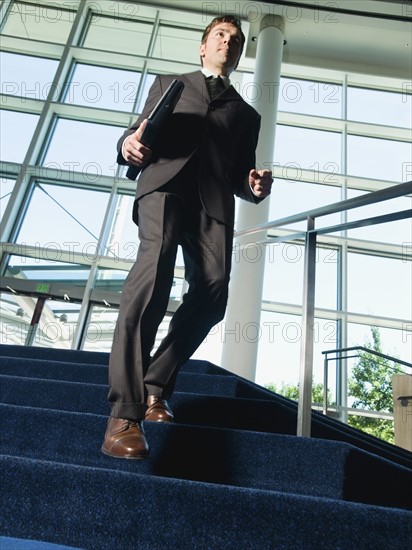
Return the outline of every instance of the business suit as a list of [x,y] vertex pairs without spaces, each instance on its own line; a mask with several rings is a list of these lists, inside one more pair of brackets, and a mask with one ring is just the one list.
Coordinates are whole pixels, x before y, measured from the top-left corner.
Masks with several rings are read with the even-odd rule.
[[[261,118],[228,84],[228,77],[238,65],[246,39],[239,19],[230,14],[214,18],[204,30],[199,48],[202,70],[179,77],[186,83],[181,98],[153,151],[141,142],[149,114],[174,76],[159,76],[155,81],[141,116],[118,142],[118,162],[136,166],[143,170],[138,181],[133,217],[139,228],[140,244],[136,261],[125,282],[109,365],[109,400],[111,409],[101,450],[106,455],[117,458],[142,459],[148,455],[149,447],[141,420],[153,422],[173,422],[174,414],[168,403],[179,368],[192,354],[213,326],[223,318],[226,306],[231,262],[234,214],[234,194],[255,203],[270,195],[273,178],[270,170],[255,169],[255,151]],[[182,246],[185,264],[185,277],[189,286],[180,306],[171,319],[168,333],[151,359],[150,354],[158,327],[166,310],[173,277],[177,246]],[[226,89],[219,92],[220,86],[226,83]],[[202,73],[208,77],[219,76],[206,81]]]
[[[234,217],[234,194],[255,204],[261,200],[253,194],[248,182],[249,171],[255,164],[255,153],[261,118],[230,85],[214,100],[210,100],[202,71],[179,76],[185,85],[180,100],[155,149],[150,163],[140,174],[137,186],[133,218],[139,228],[140,245],[137,260],[125,282],[110,362],[110,388],[109,399],[114,417],[141,420],[144,416],[147,393],[170,398],[179,368],[192,354],[207,335],[211,327],[223,318],[226,306],[231,260]],[[179,243],[183,248],[189,290],[171,322],[169,332],[152,359],[150,355],[157,329],[165,313],[172,283],[176,253]],[[118,163],[126,164],[121,152],[123,141],[136,130],[151,111],[175,75],[157,77],[150,91],[145,107],[135,124],[123,135],[118,144]]]
[[260,125],[260,117],[256,111],[245,102],[232,86],[224,90],[214,102],[210,100],[204,76],[200,70],[186,75],[178,76],[174,75],[157,77],[151,89],[145,106],[137,121],[124,134],[118,144],[119,153],[117,162],[125,165],[121,152],[121,146],[125,138],[136,130],[144,119],[147,118],[161,96],[175,77],[182,80],[185,87],[171,119],[163,132],[151,161],[139,178],[136,194],[137,199],[167,183],[180,172],[197,150],[202,168],[198,185],[204,207],[210,216],[229,225],[233,225],[234,202],[233,194],[252,202],[259,202],[252,192],[247,181],[247,176],[250,168],[255,166],[255,153]]

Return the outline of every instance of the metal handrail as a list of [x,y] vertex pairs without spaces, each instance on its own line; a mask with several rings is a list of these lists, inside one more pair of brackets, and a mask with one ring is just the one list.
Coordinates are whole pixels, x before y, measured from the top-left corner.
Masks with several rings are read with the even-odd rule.
[[[326,356],[331,353],[336,353],[352,351],[363,351],[400,364],[408,367],[412,369],[412,364],[400,359],[377,351],[363,346],[353,346],[355,347],[338,348],[340,349],[322,351],[321,353]],[[331,358],[332,360],[335,358]]]
[[[302,221],[307,221],[308,217],[314,219],[321,217],[380,202],[407,195],[412,193],[412,180],[394,186],[341,201],[289,216],[241,230],[237,230],[234,235],[236,237],[253,234],[258,232],[296,223]],[[345,223],[334,226],[336,231],[341,231],[345,229]],[[393,214],[388,214],[385,216],[390,216]],[[354,222],[348,222],[349,225]]]
[[321,351],[324,356],[324,378],[323,385],[324,383],[323,394],[323,414],[327,415],[328,409],[328,404],[327,400],[328,394],[328,362],[333,361],[358,357],[361,355],[358,353],[351,355],[328,357],[329,354],[338,354],[356,351],[362,351],[407,367],[411,369],[411,376],[412,374],[412,364],[408,362],[363,346],[354,346],[352,347],[347,347],[331,350]]
[[408,195],[412,193],[412,181],[403,183],[380,190],[280,219],[239,230],[234,233],[235,238],[246,236],[306,220],[307,225],[306,230],[291,234],[286,237],[273,237],[263,242],[272,242],[301,239],[305,239],[305,251],[303,287],[302,320],[301,324],[302,336],[300,357],[299,394],[297,422],[297,436],[310,437],[311,429],[311,402],[313,366],[314,323],[315,301],[316,244],[317,235],[343,231],[412,217],[412,210],[407,210],[370,218],[365,218],[357,221],[338,224],[330,227],[319,229],[314,228],[316,218]]

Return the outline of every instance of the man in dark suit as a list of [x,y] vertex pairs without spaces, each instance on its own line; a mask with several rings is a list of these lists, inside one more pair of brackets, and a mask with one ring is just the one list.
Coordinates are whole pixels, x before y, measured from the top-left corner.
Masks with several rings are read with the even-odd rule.
[[[125,282],[109,365],[109,400],[111,411],[102,448],[106,455],[122,458],[144,458],[148,452],[148,446],[141,421],[173,422],[173,413],[168,403],[179,369],[189,358],[205,338],[213,325],[223,319],[227,302],[234,229],[234,195],[256,204],[269,194],[273,180],[270,170],[255,170],[255,153],[260,126],[260,116],[231,86],[228,77],[238,64],[245,40],[239,20],[232,15],[215,18],[205,30],[200,47],[202,70],[183,75],[158,76],[151,89],[142,114],[118,142],[118,163],[134,165],[142,169],[137,186],[133,218],[139,229],[140,244],[136,261]],[[181,79],[185,85],[179,102],[152,151],[140,142],[149,114],[174,78]],[[159,325],[165,314],[173,281],[175,261],[178,245],[182,247],[185,264],[185,277],[189,286],[181,304],[171,320],[168,333],[154,355],[150,356]]]

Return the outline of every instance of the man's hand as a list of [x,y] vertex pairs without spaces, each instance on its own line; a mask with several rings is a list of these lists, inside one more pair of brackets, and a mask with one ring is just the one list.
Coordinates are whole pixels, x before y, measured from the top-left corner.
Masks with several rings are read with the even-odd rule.
[[260,198],[264,198],[270,194],[273,181],[272,171],[266,169],[260,170],[252,169],[249,174],[249,184],[252,190],[255,195]]
[[125,139],[122,149],[122,154],[126,161],[131,164],[135,165],[142,168],[144,165],[148,164],[151,158],[152,152],[149,148],[145,147],[140,141],[147,123],[147,119],[145,119],[136,131]]

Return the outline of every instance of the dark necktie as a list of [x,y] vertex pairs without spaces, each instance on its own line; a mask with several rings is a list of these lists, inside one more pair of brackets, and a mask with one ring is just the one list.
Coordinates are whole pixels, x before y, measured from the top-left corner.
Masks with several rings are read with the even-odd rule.
[[209,93],[211,100],[214,100],[225,88],[222,78],[219,76],[217,77],[210,77],[206,79],[206,83]]

